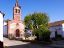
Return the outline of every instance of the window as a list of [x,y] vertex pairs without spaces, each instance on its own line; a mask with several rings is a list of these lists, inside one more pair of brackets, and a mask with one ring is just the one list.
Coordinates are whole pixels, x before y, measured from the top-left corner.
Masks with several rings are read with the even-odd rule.
[[17,13],[20,13],[20,10],[19,9],[15,9],[16,14]]
[[17,9],[15,9],[16,14],[17,13]]
[[18,13],[20,13],[20,10],[18,10]]

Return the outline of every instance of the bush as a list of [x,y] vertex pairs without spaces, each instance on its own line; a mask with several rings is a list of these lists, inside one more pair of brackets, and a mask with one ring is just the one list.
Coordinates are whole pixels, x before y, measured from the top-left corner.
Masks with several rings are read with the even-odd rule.
[[42,39],[45,41],[49,41],[50,39],[50,31],[48,29],[47,31],[42,33]]
[[61,40],[62,38],[62,36],[61,35],[57,35],[55,39],[57,40]]
[[37,40],[41,40],[48,41],[50,40],[50,31],[46,28],[41,28],[34,30],[35,35],[37,36]]

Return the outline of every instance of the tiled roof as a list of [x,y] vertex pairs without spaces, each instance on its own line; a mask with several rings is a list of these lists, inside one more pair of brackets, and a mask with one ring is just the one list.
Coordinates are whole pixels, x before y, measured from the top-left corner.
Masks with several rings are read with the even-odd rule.
[[64,20],[60,20],[62,21],[58,21],[51,23],[49,23],[49,27],[54,26],[58,26],[63,24],[64,22]]

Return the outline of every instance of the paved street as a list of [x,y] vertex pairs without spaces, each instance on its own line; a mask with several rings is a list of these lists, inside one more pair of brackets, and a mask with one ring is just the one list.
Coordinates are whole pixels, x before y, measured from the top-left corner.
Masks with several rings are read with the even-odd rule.
[[[4,37],[4,46],[8,46],[8,48],[43,48],[41,47],[48,48],[43,46],[42,45],[29,43],[30,42],[25,42],[13,40],[9,40],[9,39]],[[50,48],[50,47],[49,46],[49,48]]]
[[20,44],[24,45],[22,44],[28,44],[30,42],[25,42],[13,40],[9,40],[9,39],[4,37],[4,46],[11,46],[22,45]]
[[10,40],[4,37],[4,46],[8,46],[8,48],[64,48],[64,40],[60,41],[54,41],[53,44],[48,45],[38,44],[31,43],[27,42],[18,41],[14,40]]

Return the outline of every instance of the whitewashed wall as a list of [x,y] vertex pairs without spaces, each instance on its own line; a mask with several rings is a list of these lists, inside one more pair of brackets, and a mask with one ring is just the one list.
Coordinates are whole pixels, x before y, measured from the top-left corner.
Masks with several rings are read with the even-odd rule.
[[0,41],[3,41],[3,15],[4,14],[0,13]]
[[7,36],[7,24],[4,20],[3,32],[4,37],[6,34]]
[[58,35],[62,35],[63,33],[62,29],[62,25],[58,26],[54,26],[49,28],[49,29],[51,32],[50,38],[55,38],[55,32],[56,30]]
[[64,22],[62,25],[62,29],[63,33],[62,32],[62,37],[64,37]]

